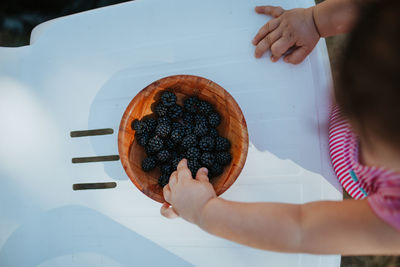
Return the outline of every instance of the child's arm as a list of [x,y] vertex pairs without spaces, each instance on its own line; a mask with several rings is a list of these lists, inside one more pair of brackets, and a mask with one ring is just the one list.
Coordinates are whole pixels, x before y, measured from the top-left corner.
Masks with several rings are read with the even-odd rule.
[[[359,0],[327,0],[319,4],[314,7],[313,15],[316,26],[321,37],[327,37],[345,33],[348,33],[352,28],[355,23],[358,16],[360,6],[362,2]],[[363,2],[367,2],[366,0]]]
[[178,171],[171,174],[170,183],[164,189],[164,195],[167,201],[172,204],[172,207],[165,203],[160,212],[165,216],[172,217],[178,214],[185,219],[198,225],[206,231],[224,238],[253,247],[275,251],[326,254],[400,254],[400,232],[396,230],[378,218],[371,210],[366,200],[351,200],[339,202],[329,201],[314,202],[301,205],[274,203],[243,203],[228,201],[215,197],[215,193],[207,177],[207,172],[202,169],[198,172],[196,179],[193,180],[184,160],[178,165]]
[[259,6],[255,8],[257,13],[274,17],[260,29],[252,42],[256,46],[255,55],[259,59],[266,51],[271,50],[271,60],[275,63],[283,54],[286,62],[297,64],[304,60],[306,56],[310,53],[317,43],[320,37],[325,37],[348,32],[352,27],[358,15],[358,10],[357,3],[360,0],[327,0],[317,5],[309,8],[298,8],[289,10],[285,10],[280,7],[268,6]]
[[319,254],[340,254],[344,255],[365,254],[400,254],[400,233],[379,219],[371,210],[366,200],[350,200],[338,202],[330,201],[322,201],[299,205],[275,203],[243,203],[227,201],[219,198],[214,198],[207,204],[199,223],[201,228],[210,233],[250,246],[258,248],[277,251]]

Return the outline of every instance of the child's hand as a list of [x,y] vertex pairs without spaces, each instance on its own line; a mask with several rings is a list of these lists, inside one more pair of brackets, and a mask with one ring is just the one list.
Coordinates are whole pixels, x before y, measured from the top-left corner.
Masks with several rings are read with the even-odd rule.
[[[209,171],[205,168],[202,168],[197,172],[196,179],[193,179],[190,171],[187,166],[187,160],[183,159],[179,164],[176,171],[172,173],[169,182],[169,184],[164,187],[163,191],[165,200],[169,203],[164,203],[160,211],[162,215],[168,218],[173,218],[179,216],[192,223],[199,224],[199,219],[204,208],[210,199],[216,198],[216,194],[213,187],[210,183],[207,175]],[[169,204],[171,204],[171,208]]]
[[266,51],[271,50],[271,61],[275,62],[283,55],[288,52],[284,57],[285,62],[297,64],[303,61],[316,45],[320,37],[313,18],[313,7],[306,9],[300,8],[289,10],[285,10],[280,7],[268,6],[257,6],[255,10],[258,13],[272,16],[273,18],[260,29],[252,41],[255,46],[256,44],[255,55],[256,58],[260,58]]

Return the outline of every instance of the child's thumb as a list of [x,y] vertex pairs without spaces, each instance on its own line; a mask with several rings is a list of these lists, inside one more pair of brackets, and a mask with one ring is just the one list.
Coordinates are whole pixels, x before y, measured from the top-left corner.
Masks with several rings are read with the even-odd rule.
[[286,56],[285,55],[284,61],[288,63],[294,64],[298,64],[302,62],[307,56],[309,53],[304,47],[300,47],[296,49],[293,52]]
[[272,16],[276,18],[280,16],[285,11],[282,7],[278,6],[256,6],[255,11],[259,14],[263,14]]

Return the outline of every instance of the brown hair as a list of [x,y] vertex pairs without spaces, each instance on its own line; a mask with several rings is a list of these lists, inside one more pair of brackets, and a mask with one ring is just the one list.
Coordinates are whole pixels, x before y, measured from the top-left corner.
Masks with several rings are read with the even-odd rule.
[[342,111],[350,120],[353,126],[357,129],[360,136],[367,138],[372,135],[379,137],[383,141],[400,149],[400,0],[379,0],[361,8],[360,17],[349,38],[340,66],[339,80],[335,90],[336,100]]

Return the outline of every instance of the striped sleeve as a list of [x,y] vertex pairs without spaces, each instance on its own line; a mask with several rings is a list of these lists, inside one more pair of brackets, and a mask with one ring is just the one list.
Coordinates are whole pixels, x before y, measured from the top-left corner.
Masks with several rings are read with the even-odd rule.
[[343,187],[349,194],[349,195],[355,199],[360,199],[365,197],[358,183],[354,181],[352,177],[350,172],[351,168],[351,159],[348,154],[352,153],[356,148],[356,144],[352,138],[350,138],[352,134],[350,126],[348,122],[342,115],[338,106],[336,104],[332,109],[330,121],[329,132],[329,147],[332,165],[340,183],[341,183]]

